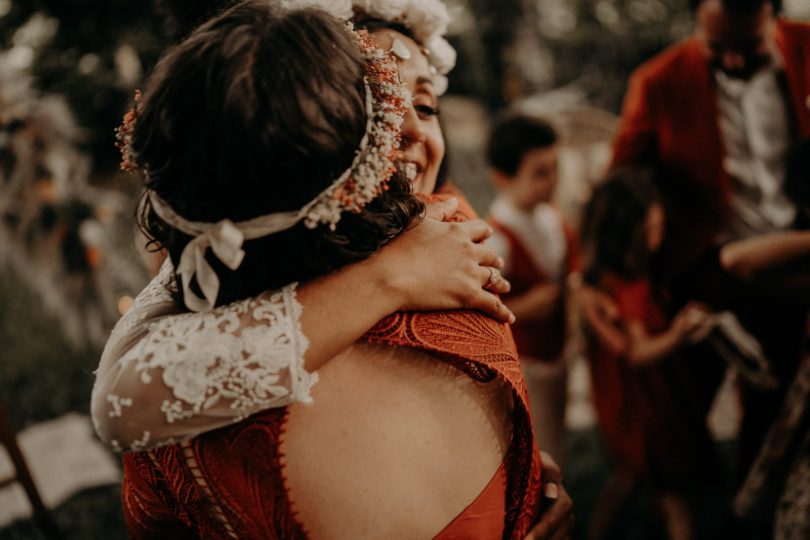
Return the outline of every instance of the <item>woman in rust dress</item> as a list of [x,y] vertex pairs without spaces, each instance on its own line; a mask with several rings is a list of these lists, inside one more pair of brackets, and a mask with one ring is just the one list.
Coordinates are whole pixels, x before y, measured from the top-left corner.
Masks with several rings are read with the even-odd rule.
[[[476,312],[450,312],[443,314],[397,314],[381,322],[361,340],[323,366],[309,406],[298,404],[254,415],[247,420],[182,443],[126,456],[125,510],[133,536],[179,535],[235,537],[344,536],[422,537],[453,534],[460,526],[488,532],[487,537],[522,536],[537,516],[540,466],[532,438],[524,388],[508,327]],[[319,70],[338,70],[345,78],[356,72],[346,48],[347,35],[335,34],[334,21],[312,12],[279,13],[252,3],[232,9],[195,32],[190,39],[167,55],[150,84],[131,139],[135,161],[148,172],[147,231],[167,249],[178,270],[178,300],[222,305],[297,279],[309,279],[350,261],[363,259],[396,236],[412,220],[415,200],[394,180],[377,190],[394,169],[377,161],[388,135],[339,106],[343,98],[363,102],[363,95],[289,92],[290,79],[311,89],[314,82],[341,80],[337,73],[319,80]],[[269,323],[252,336],[250,324],[234,332],[242,320],[272,321],[296,311],[293,292],[234,304],[191,324],[210,324],[221,332],[219,344],[189,350],[198,360],[161,365],[161,357],[188,350],[183,340],[184,314],[164,326],[144,358],[130,358],[147,389],[156,368],[176,399],[162,400],[167,422],[194,422],[195,412],[215,410],[220,399],[236,411],[249,400],[267,399],[276,390],[261,370],[272,371],[273,358],[261,357]],[[222,74],[228,81],[244,81],[218,102],[221,81],[190,77],[208,103],[240,104],[249,117],[280,122],[265,132],[272,144],[235,159],[257,126],[203,119],[220,137],[210,136],[177,103],[181,94],[184,61],[215,62],[225,56],[233,70],[246,68],[240,62],[256,60],[246,72]],[[385,61],[422,52],[405,34],[390,32],[388,54],[361,37],[365,78],[373,90]],[[228,345],[228,327],[242,354],[257,364],[236,373],[222,367],[222,344]],[[368,114],[390,122],[395,91],[381,82]],[[98,393],[120,425],[126,426],[133,398]],[[287,113],[314,123],[323,120],[325,104],[332,124],[346,127],[333,134],[283,121]],[[243,262],[228,257],[234,234],[225,220],[248,238]],[[219,151],[189,154],[165,149],[185,149],[189,132]],[[407,127],[418,113],[409,103],[401,110],[403,138],[420,130]],[[302,148],[325,153],[334,160],[330,168],[303,157]],[[217,259],[206,267],[199,256],[183,255],[212,245]],[[422,156],[413,155],[404,168],[411,180],[418,180]],[[332,136],[347,150],[330,154],[322,146]],[[290,229],[278,229],[278,213],[297,217]],[[316,193],[302,194],[309,179],[325,177]],[[219,276],[212,295],[207,273],[209,269]],[[310,72],[289,75],[289,65],[305,66]],[[294,53],[281,46],[291,40],[301,45]],[[301,182],[290,182],[287,171],[298,170]],[[254,159],[271,160],[274,167],[255,166]],[[356,166],[367,155],[377,156],[365,167]],[[337,47],[320,48],[319,40],[335,41]],[[262,101],[244,89],[266,91]],[[351,167],[333,184],[332,173]],[[152,434],[145,431],[140,444],[149,445]],[[286,80],[283,91],[268,81]],[[275,333],[281,341],[297,333]],[[249,177],[263,170],[264,182]],[[496,272],[482,268],[495,282]]]

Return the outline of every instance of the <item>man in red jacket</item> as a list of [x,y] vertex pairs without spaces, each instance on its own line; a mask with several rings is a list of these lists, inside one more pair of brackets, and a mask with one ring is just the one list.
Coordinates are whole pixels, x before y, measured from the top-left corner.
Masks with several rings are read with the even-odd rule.
[[[788,152],[798,141],[810,138],[810,25],[780,19],[780,0],[692,0],[698,26],[691,37],[667,49],[637,69],[631,77],[623,111],[621,126],[614,144],[614,166],[643,165],[656,167],[668,210],[667,238],[661,263],[679,300],[704,299],[719,309],[733,308],[748,329],[761,341],[783,385],[779,391],[763,392],[743,386],[744,417],[739,438],[739,471],[742,475],[757,451],[796,367],[806,312],[793,306],[778,305],[765,295],[742,289],[719,266],[716,249],[726,242],[777,230],[804,226],[783,187]],[[586,288],[582,304],[591,326],[621,348],[623,338],[607,323],[612,306]],[[694,389],[709,401],[722,371],[722,365],[703,359]]]
[[669,256],[679,271],[715,243],[791,227],[796,213],[795,206],[787,199],[782,188],[787,152],[794,141],[810,137],[810,25],[790,22],[776,17],[780,4],[777,0],[695,0],[698,28],[692,37],[666,50],[639,68],[631,77],[623,111],[623,119],[614,147],[614,165],[635,164],[656,164],[669,172],[664,191],[689,212],[670,232]]

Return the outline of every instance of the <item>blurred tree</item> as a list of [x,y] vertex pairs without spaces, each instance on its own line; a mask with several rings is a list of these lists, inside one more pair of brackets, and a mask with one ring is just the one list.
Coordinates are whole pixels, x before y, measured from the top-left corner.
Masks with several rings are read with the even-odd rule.
[[[475,88],[458,88],[462,93],[469,94],[472,90],[492,108],[503,106],[507,102],[510,93],[507,85],[512,75],[509,68],[508,51],[514,42],[515,30],[520,24],[524,11],[523,0],[467,0],[467,9],[474,14],[475,25],[465,29],[472,32],[475,38],[474,51],[475,56],[460,54],[458,67],[451,77],[451,81],[462,76],[471,69],[472,64],[478,64],[478,69],[483,69],[483,76],[474,81]],[[462,84],[473,81],[458,81]],[[462,52],[465,47],[461,45]]]
[[[450,93],[479,97],[491,111],[525,96],[571,84],[583,91],[591,103],[610,111],[618,111],[629,73],[641,62],[691,31],[692,21],[687,0],[444,0],[452,13],[451,41],[459,52],[458,66],[450,78]],[[189,21],[199,21],[209,12],[236,0],[104,0],[0,0],[0,48],[7,63],[29,70],[41,91],[65,95],[86,132],[84,144],[102,168],[111,168],[118,160],[113,144],[113,130],[133,93],[169,41],[189,32]],[[785,0],[787,16],[810,18],[810,3],[806,0]],[[186,23],[177,25],[169,13],[179,14]]]
[[0,0],[0,48],[5,49],[4,60],[14,68],[26,70],[34,77],[37,88],[43,92],[64,95],[85,131],[82,145],[95,159],[96,165],[108,170],[117,164],[118,156],[113,143],[113,130],[117,126],[135,87],[141,83],[143,75],[151,69],[173,29],[156,5],[132,0],[104,0],[42,1]]
[[[450,29],[452,42],[459,52],[458,67],[450,78],[452,93],[480,97],[491,110],[520,98],[570,84],[585,93],[590,103],[609,111],[618,112],[625,90],[628,76],[639,64],[692,31],[693,19],[687,0],[446,0],[455,20]],[[810,19],[810,0],[784,0],[785,17]]]
[[463,21],[451,27],[452,42],[459,50],[459,66],[451,78],[451,92],[479,96],[492,110],[528,95],[575,83],[594,104],[612,111],[618,110],[629,73],[640,63],[676,40],[688,34],[693,26],[687,0],[448,0],[449,9]]

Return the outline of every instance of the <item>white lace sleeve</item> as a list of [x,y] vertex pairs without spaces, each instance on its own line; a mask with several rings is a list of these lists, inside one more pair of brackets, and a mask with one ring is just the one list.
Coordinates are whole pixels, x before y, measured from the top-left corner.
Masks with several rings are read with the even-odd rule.
[[172,266],[167,261],[159,274],[141,293],[113,331],[102,355],[92,395],[92,415],[98,435],[115,450],[140,450],[170,443],[230,424],[262,410],[283,406],[296,401],[309,403],[311,386],[317,382],[317,373],[308,373],[304,368],[304,355],[309,343],[300,326],[301,307],[296,298],[296,284],[202,313],[182,313],[167,290],[172,274]]

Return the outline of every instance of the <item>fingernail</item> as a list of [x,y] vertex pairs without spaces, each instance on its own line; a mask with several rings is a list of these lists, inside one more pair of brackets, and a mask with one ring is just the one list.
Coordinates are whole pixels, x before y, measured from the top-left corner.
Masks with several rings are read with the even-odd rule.
[[497,259],[498,266],[502,269],[505,265],[505,261],[502,257],[498,256]]
[[516,319],[515,315],[510,313],[509,320],[509,324],[514,324],[516,320]]
[[457,205],[458,203],[458,198],[453,196],[448,199],[447,202],[453,205]]
[[546,483],[543,488],[543,492],[545,497],[552,500],[556,500],[559,495],[559,489],[556,483]]

